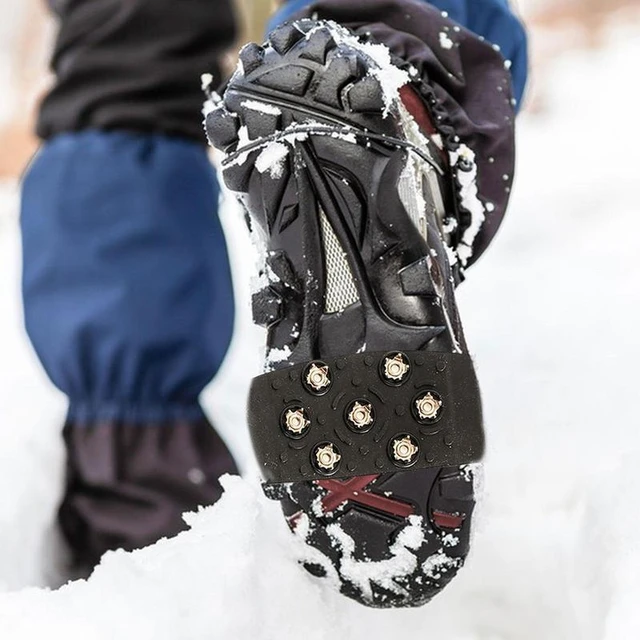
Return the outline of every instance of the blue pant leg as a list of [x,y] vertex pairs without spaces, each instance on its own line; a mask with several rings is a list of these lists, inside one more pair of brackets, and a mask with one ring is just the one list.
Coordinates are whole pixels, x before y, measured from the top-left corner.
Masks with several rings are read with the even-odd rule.
[[204,146],[185,140],[155,135],[87,131],[60,135],[45,144],[28,171],[23,184],[21,221],[24,259],[23,284],[26,328],[38,355],[51,380],[69,397],[69,413],[64,432],[69,454],[68,492],[61,512],[63,529],[78,552],[91,564],[108,548],[141,546],[182,529],[181,512],[215,501],[221,492],[217,481],[220,473],[236,471],[231,455],[203,415],[197,396],[217,371],[228,347],[233,327],[233,294],[225,241],[217,214],[219,187]]

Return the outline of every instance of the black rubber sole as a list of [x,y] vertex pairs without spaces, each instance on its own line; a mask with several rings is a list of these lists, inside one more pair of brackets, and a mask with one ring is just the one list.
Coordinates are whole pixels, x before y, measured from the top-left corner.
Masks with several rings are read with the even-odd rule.
[[[429,209],[425,236],[408,215],[397,189],[410,152],[431,166],[438,151],[417,148],[406,138],[397,109],[372,70],[378,68],[370,56],[336,25],[307,21],[277,29],[264,46],[248,45],[240,52],[241,68],[228,83],[222,103],[208,113],[205,126],[211,143],[224,152],[223,177],[228,187],[239,194],[249,212],[253,229],[266,240],[267,252],[262,288],[254,294],[254,321],[268,328],[267,371],[322,360],[330,368],[340,367],[340,358],[351,354],[375,352],[414,352],[467,353],[455,303],[453,276],[434,207]],[[467,554],[474,501],[471,467],[452,466],[343,477],[327,472],[324,479],[269,485],[268,494],[280,500],[292,530],[310,545],[306,567],[312,574],[330,579],[346,595],[366,605],[380,607],[416,606],[427,602],[447,584],[462,565]],[[291,449],[308,446],[312,464],[321,443],[303,441],[307,431],[304,410],[292,425]],[[373,400],[371,388],[359,390],[354,377],[352,398],[335,394],[335,409],[341,420],[354,399]],[[432,437],[446,438],[436,425],[414,439],[422,452]],[[443,197],[447,206],[449,184],[445,175]],[[367,445],[359,444],[360,455],[366,456]],[[359,445],[357,429],[350,447]]]

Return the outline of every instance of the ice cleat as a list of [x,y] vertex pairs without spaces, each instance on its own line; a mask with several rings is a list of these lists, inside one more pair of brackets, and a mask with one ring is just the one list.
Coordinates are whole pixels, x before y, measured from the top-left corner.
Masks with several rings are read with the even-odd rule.
[[223,153],[222,172],[227,186],[237,193],[249,213],[252,230],[263,245],[265,260],[260,289],[253,296],[254,321],[269,330],[265,373],[252,382],[248,414],[252,440],[264,476],[267,495],[280,500],[289,525],[309,546],[305,566],[313,574],[331,579],[345,595],[373,607],[417,606],[427,602],[453,578],[467,557],[474,501],[473,464],[482,458],[484,447],[481,404],[477,381],[461,327],[454,292],[464,260],[464,233],[471,223],[469,213],[460,208],[458,172],[473,172],[473,160],[455,138],[443,136],[435,125],[438,101],[427,102],[412,89],[410,73],[394,65],[385,46],[365,43],[335,23],[305,20],[277,28],[262,47],[252,43],[241,49],[239,66],[220,99],[211,99],[206,110],[206,128],[211,143]]

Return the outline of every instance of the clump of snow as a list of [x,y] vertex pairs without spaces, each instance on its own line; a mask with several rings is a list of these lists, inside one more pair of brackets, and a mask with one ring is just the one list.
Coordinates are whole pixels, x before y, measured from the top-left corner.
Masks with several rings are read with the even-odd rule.
[[208,115],[220,108],[222,108],[221,99],[217,93],[213,92],[214,93],[209,94],[203,104],[202,113],[205,119],[206,119]]
[[280,108],[272,104],[266,102],[254,100],[245,100],[240,105],[251,110],[259,112],[264,114],[277,116],[282,114],[282,112]]
[[372,585],[376,585],[392,592],[402,594],[407,593],[396,581],[413,573],[417,566],[417,558],[414,552],[424,543],[423,520],[418,516],[410,516],[408,525],[399,533],[390,549],[392,558],[380,561],[360,560],[355,557],[355,542],[341,527],[337,522],[327,526],[327,532],[341,552],[342,556],[339,569],[340,575],[358,588],[365,600],[373,600]]
[[447,244],[445,244],[444,247],[450,266],[454,266],[458,261],[458,254],[456,250]]
[[334,131],[330,134],[332,138],[341,140],[353,144],[357,144],[357,138],[354,132],[348,132],[344,129],[340,131]]
[[[373,587],[377,586],[403,596],[409,596],[402,584],[402,580],[415,573],[418,566],[417,552],[425,542],[425,522],[421,516],[413,515],[408,518],[408,523],[398,532],[390,549],[391,558],[377,561],[355,557],[355,541],[341,526],[338,521],[328,525],[326,530],[333,544],[340,551],[340,557],[338,571],[325,556],[314,548],[307,545],[300,546],[301,562],[320,564],[326,570],[326,580],[335,585],[345,580],[358,589],[362,598],[367,601],[373,600]],[[422,567],[425,579],[437,579],[437,574],[458,566],[459,560],[448,557],[444,551],[445,547],[455,546],[458,539],[450,534],[442,537],[443,545],[431,564],[425,563]],[[302,544],[314,533],[313,526],[305,513],[298,514],[293,531]],[[318,517],[324,515],[321,504],[321,495],[312,503],[312,508]]]
[[[477,183],[478,168],[475,159],[475,152],[465,144],[460,144],[456,150],[449,152],[449,162],[456,176],[461,204],[471,214],[471,222],[463,234],[460,243],[455,249],[458,258],[462,266],[465,266],[472,255],[472,245],[485,220],[485,208],[479,197]],[[458,165],[461,158],[467,163],[464,169]]]
[[458,226],[458,222],[456,218],[452,216],[447,218],[443,222],[443,231],[448,234],[452,233],[456,230]]
[[331,137],[355,144],[357,140],[355,132],[348,125],[337,128],[333,125],[325,125],[310,119],[301,124],[293,123],[281,131],[276,131],[270,135],[254,139],[250,138],[246,124],[240,127],[238,133],[238,143],[235,152],[227,154],[222,153],[223,167],[240,166],[245,163],[252,152],[259,150],[264,154],[258,165],[262,173],[273,168],[277,178],[284,158],[288,152],[286,145],[293,147],[295,143],[307,140],[310,135]]
[[315,548],[307,544],[307,540],[312,526],[308,516],[303,511],[296,521],[294,529],[296,544],[293,548],[297,561],[302,564],[307,563],[318,565],[324,569],[325,575],[320,581],[326,586],[338,592],[340,590],[341,582],[340,576],[330,559],[324,554]]
[[246,125],[241,125],[238,130],[238,140],[237,147],[239,152],[236,158],[228,165],[243,165],[249,157],[250,151],[243,151],[243,148],[250,144],[252,141],[249,136],[248,129]]
[[458,545],[459,543],[459,538],[456,536],[450,533],[448,533],[442,537],[442,542],[444,547],[454,547]]
[[[385,106],[383,115],[387,116],[393,106],[397,103],[399,89],[410,81],[410,75],[405,71],[400,69],[392,63],[389,48],[383,44],[363,43],[348,30],[334,22],[330,21],[326,23],[330,26],[334,40],[339,44],[343,44],[360,51],[368,57],[374,63],[370,68],[369,73],[378,80],[382,89]],[[308,37],[316,30],[309,31]]]
[[209,91],[214,79],[212,74],[208,73],[202,73],[201,76],[201,89],[204,93]]
[[272,348],[267,351],[265,365],[265,371],[271,370],[275,364],[283,362],[289,359],[291,355],[291,350],[289,346],[286,346],[282,348]]
[[201,90],[205,93],[206,97],[203,107],[202,112],[205,118],[212,112],[221,105],[222,100],[218,93],[213,90],[212,91],[213,77],[210,73],[205,73],[201,75]]
[[458,567],[460,563],[459,558],[452,558],[443,552],[439,552],[432,555],[423,563],[422,568],[423,572],[429,577],[437,580],[441,578],[443,574]]
[[289,153],[289,149],[287,145],[280,142],[271,142],[264,148],[256,160],[255,167],[261,173],[268,172],[271,177],[276,179],[281,177],[284,169],[284,161]]
[[447,50],[451,49],[454,45],[454,43],[446,32],[443,31],[439,33],[439,41],[442,48]]

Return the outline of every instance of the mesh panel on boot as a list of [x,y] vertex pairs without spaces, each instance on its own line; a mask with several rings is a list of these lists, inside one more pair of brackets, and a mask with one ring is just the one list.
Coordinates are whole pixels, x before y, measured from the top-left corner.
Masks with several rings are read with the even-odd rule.
[[320,210],[320,223],[324,250],[325,284],[325,313],[334,313],[342,311],[352,304],[358,301],[359,297],[355,282],[344,251],[325,213]]

